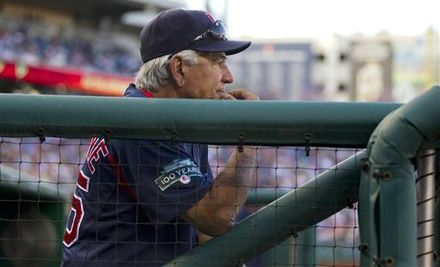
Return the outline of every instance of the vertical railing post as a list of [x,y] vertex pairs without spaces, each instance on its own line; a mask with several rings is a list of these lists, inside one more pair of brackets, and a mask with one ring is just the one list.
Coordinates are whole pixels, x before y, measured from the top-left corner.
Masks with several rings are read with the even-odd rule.
[[417,157],[423,149],[437,147],[440,135],[440,110],[438,104],[440,97],[440,86],[435,86],[429,90],[388,115],[383,119],[371,136],[367,149],[368,160],[363,163],[359,196],[359,217],[361,244],[361,266],[368,266],[375,265],[382,266],[410,267],[417,266],[418,261],[417,254],[417,202],[414,169],[411,159]]
[[436,152],[433,148],[422,152],[417,161],[417,177],[416,181],[417,193],[417,226],[418,230],[417,241],[417,260],[418,266],[430,267],[434,267],[435,265],[436,256],[434,239],[435,221],[436,216],[435,212],[436,192]]

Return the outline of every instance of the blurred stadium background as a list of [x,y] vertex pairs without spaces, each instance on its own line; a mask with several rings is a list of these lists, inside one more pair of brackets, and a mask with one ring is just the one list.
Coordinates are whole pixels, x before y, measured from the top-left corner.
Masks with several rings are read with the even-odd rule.
[[[133,75],[140,63],[138,51],[138,35],[142,26],[159,11],[169,8],[189,6],[184,0],[163,1],[155,0],[116,0],[78,1],[72,2],[65,0],[56,2],[40,0],[26,1],[22,0],[2,1],[1,12],[1,63],[0,68],[1,92],[23,92],[69,94],[119,95]],[[267,40],[255,39],[252,48],[230,59],[230,64],[236,79],[235,85],[254,89],[265,99],[326,100],[395,101],[399,102],[406,101],[432,85],[439,82],[439,28],[427,25],[424,33],[417,36],[396,36],[383,32],[373,35],[356,34],[348,36],[335,34],[330,41],[308,38]],[[214,12],[216,16],[227,21],[227,9]],[[210,10],[210,1],[205,1],[205,9]]]
[[[97,0],[91,1],[5,0],[1,2],[0,59],[0,93],[92,95],[117,96],[122,93],[140,65],[138,50],[138,35],[142,26],[157,13],[165,9],[188,6],[187,2],[176,0]],[[246,51],[229,59],[231,69],[235,76],[235,85],[255,90],[265,100],[374,101],[405,102],[440,81],[439,58],[439,28],[427,27],[425,33],[417,36],[396,36],[386,33],[371,35],[358,34],[347,36],[335,35],[331,42],[325,43],[318,39],[307,38],[270,40],[254,38],[252,47]],[[19,173],[20,179],[35,183],[45,182],[54,184],[64,200],[70,201],[78,170],[82,163],[88,144],[87,140],[69,140],[57,138],[48,138],[42,144],[38,138],[4,138],[0,139],[0,161],[3,180],[7,174]],[[307,148],[295,147],[269,148],[260,148],[258,167],[258,188],[295,188],[316,175],[353,154],[355,150],[347,149]],[[333,254],[325,253],[319,256],[323,266],[358,266],[358,226],[355,206],[339,213],[316,226],[315,247],[329,248]],[[46,255],[41,251],[56,250],[61,243],[40,244],[28,244],[28,255],[15,254],[20,245],[12,246],[10,233],[18,229],[5,226],[9,220],[3,207],[0,217],[0,241],[4,249],[0,254],[0,266],[46,266],[20,261],[35,254]],[[229,148],[221,148],[212,146],[210,156],[215,173],[224,165]],[[43,223],[37,226],[53,240],[56,233]],[[259,207],[250,206],[245,209],[243,217]],[[227,20],[227,13],[216,11],[216,16]],[[28,213],[20,216],[25,219],[37,215]],[[204,8],[211,9],[210,1],[204,1]],[[28,233],[16,234],[21,237]]]

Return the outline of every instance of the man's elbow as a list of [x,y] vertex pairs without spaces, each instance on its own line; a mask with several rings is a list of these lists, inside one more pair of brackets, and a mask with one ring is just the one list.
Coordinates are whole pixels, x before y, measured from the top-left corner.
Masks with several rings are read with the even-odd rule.
[[212,236],[218,236],[223,234],[229,230],[234,227],[235,223],[235,218],[219,218],[216,223],[214,228],[215,232]]
[[199,231],[207,235],[211,236],[216,237],[223,234],[235,226],[236,207],[225,206],[221,207],[215,206],[206,206],[210,208],[203,209],[199,207],[198,209],[193,209],[188,212],[184,218],[188,222],[193,223],[197,227]]

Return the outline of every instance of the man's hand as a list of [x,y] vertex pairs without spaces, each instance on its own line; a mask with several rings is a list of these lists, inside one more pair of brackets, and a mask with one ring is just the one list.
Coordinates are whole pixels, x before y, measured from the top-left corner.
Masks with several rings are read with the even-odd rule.
[[205,243],[214,237],[201,233],[203,232],[198,231],[198,245],[201,245]]
[[221,99],[228,99],[249,100],[260,100],[260,98],[255,94],[247,89],[239,88],[240,89],[235,89],[228,91],[223,94]]

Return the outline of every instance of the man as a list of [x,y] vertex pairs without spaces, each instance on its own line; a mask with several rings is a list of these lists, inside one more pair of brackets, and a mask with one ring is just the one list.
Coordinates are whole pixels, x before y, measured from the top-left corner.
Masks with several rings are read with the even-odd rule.
[[[236,215],[244,203],[247,189],[253,185],[252,176],[255,159],[255,150],[246,147],[243,152],[234,151],[224,169],[214,180],[208,162],[208,150],[206,145],[145,140],[106,140],[93,137],[87,154],[87,158],[79,176],[64,237],[64,250],[62,266],[161,266],[211,237],[223,234],[234,225]],[[144,63],[137,75],[135,85],[130,85],[125,92],[125,97],[191,98],[200,99],[234,99],[259,100],[256,95],[244,89],[237,89],[226,92],[224,86],[234,81],[225,61],[226,56],[240,52],[250,46],[250,42],[232,41],[226,39],[223,25],[206,12],[175,9],[161,13],[143,28],[141,35],[141,56]],[[197,230],[201,233],[197,239]],[[138,114],[145,117],[149,114]]]

